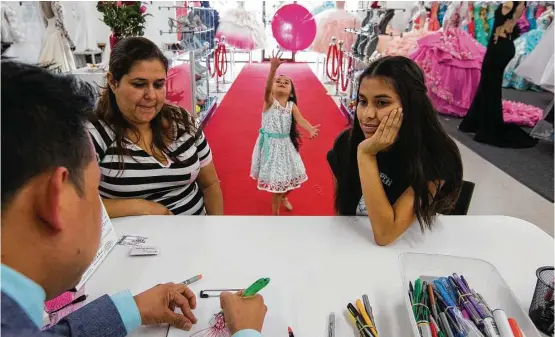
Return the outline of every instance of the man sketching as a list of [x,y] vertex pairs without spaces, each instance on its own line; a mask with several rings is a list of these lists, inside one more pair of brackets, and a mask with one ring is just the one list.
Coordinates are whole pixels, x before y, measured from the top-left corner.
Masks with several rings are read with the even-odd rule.
[[[188,331],[196,321],[193,310],[196,306],[196,297],[184,284],[168,284],[158,285],[134,297],[128,290],[110,296],[105,295],[88,304],[46,330],[41,330],[44,301],[55,297],[76,285],[96,254],[101,236],[101,207],[98,191],[100,173],[93,146],[85,129],[85,124],[94,105],[94,90],[72,77],[55,75],[42,68],[4,60],[1,66],[1,110],[2,116],[1,145],[2,149],[1,196],[1,257],[1,327],[3,336],[125,336],[139,326],[167,323]],[[220,298],[227,325],[234,337],[259,337],[266,310],[262,297],[242,298],[235,294],[226,293]],[[173,308],[179,308],[181,312],[174,312]]]

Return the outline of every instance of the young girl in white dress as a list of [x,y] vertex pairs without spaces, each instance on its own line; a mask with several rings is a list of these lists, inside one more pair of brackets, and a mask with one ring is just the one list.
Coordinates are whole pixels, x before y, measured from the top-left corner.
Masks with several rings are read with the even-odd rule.
[[318,135],[319,125],[313,126],[302,116],[296,104],[297,99],[292,80],[288,77],[283,75],[276,76],[277,69],[284,61],[280,60],[279,52],[276,56],[272,55],[270,62],[271,67],[266,83],[264,108],[262,118],[262,127],[253,151],[251,170],[251,177],[258,180],[258,189],[267,191],[273,194],[272,203],[272,215],[279,215],[280,206],[283,204],[288,211],[292,211],[293,207],[286,197],[291,191],[298,188],[308,179],[304,165],[298,151],[299,145],[299,134],[295,127],[297,123],[309,133],[311,140]]

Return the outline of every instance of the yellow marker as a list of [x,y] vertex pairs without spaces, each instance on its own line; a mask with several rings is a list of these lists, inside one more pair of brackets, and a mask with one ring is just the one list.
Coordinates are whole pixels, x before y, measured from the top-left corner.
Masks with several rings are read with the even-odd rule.
[[357,299],[356,302],[356,306],[358,310],[374,336],[378,337],[378,333],[372,321],[369,317],[365,309],[361,300]]

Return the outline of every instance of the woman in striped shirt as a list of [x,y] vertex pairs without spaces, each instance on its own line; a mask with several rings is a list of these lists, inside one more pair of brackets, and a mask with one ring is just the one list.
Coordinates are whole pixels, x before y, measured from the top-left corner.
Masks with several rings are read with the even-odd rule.
[[165,103],[166,92],[165,83],[168,67],[168,61],[156,45],[147,39],[138,36],[119,41],[111,53],[107,78],[108,86],[101,95],[93,121],[89,124],[89,131],[97,153],[102,176],[99,190],[110,217],[175,214],[192,215],[223,215],[223,200],[221,190],[208,143],[201,130],[196,127],[193,119],[181,108]]

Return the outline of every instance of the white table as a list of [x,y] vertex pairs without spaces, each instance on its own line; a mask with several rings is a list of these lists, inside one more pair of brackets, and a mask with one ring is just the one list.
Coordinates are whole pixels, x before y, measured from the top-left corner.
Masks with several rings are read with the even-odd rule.
[[[91,299],[127,288],[135,294],[159,283],[179,282],[199,273],[204,273],[204,279],[191,287],[198,294],[203,289],[245,287],[260,277],[271,277],[270,286],[279,288],[287,307],[298,319],[292,323],[296,336],[325,337],[329,312],[336,312],[336,337],[353,336],[352,324],[343,316],[346,305],[367,293],[373,306],[377,325],[381,336],[409,336],[410,327],[404,301],[406,290],[402,286],[398,256],[404,252],[415,252],[475,257],[491,262],[496,267],[527,311],[535,288],[536,279],[535,272],[538,267],[554,264],[554,240],[537,227],[523,220],[501,216],[440,217],[434,232],[423,235],[415,224],[396,244],[386,247],[375,246],[368,220],[363,218],[313,217],[150,217],[146,216],[113,220],[118,235],[125,234],[148,236],[147,244],[161,247],[161,255],[149,257],[129,257],[127,246],[116,246],[85,286]],[[152,327],[138,329],[132,336],[165,336],[167,327]],[[206,300],[199,299],[199,306]]]

